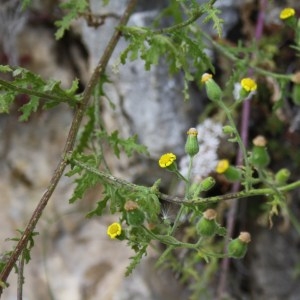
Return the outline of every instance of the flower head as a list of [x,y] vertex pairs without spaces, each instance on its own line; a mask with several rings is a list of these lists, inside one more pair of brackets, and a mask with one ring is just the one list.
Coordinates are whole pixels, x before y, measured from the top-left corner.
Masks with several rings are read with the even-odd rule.
[[281,20],[285,20],[295,15],[295,10],[292,8],[284,8],[280,13],[280,18]]
[[189,135],[197,137],[198,133],[198,132],[196,128],[191,128],[187,131],[187,135]]
[[220,100],[222,96],[222,91],[220,87],[214,80],[212,77],[212,75],[208,73],[204,73],[201,78],[201,83],[205,84],[205,86],[208,98],[212,101],[220,101]]
[[165,153],[167,154],[163,154],[160,158],[159,161],[159,165],[161,168],[165,168],[168,167],[173,164],[173,163],[176,159],[176,155],[172,153]]
[[201,78],[201,83],[205,83],[206,82],[210,79],[212,78],[212,74],[206,73],[204,73]]
[[219,161],[216,168],[216,172],[219,174],[222,174],[226,172],[230,165],[228,160],[227,159],[223,159]]
[[252,92],[256,90],[257,89],[257,85],[255,81],[253,79],[249,78],[243,78],[241,81],[241,85],[243,89],[247,92]]
[[107,233],[111,239],[115,239],[116,237],[121,235],[122,229],[121,224],[120,224],[116,222],[108,226]]

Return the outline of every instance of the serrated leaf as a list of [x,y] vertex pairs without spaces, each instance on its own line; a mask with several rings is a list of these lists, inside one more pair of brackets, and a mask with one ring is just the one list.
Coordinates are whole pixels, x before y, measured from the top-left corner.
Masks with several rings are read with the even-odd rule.
[[29,102],[24,105],[19,109],[22,113],[22,114],[19,118],[20,121],[27,121],[31,114],[32,113],[37,111],[39,104],[39,98],[32,95],[29,101]]
[[105,196],[102,200],[97,202],[97,204],[96,208],[89,212],[86,216],[88,218],[90,218],[94,216],[99,216],[103,215],[105,209],[107,205],[107,203],[110,198],[107,196]]
[[11,91],[5,91],[0,93],[0,113],[9,113],[9,110],[11,105],[15,99],[15,93]]
[[148,154],[147,148],[143,145],[137,143],[137,135],[135,135],[126,139],[121,138],[119,137],[119,133],[118,131],[114,131],[110,136],[107,136],[108,141],[118,159],[120,156],[121,150],[124,150],[128,157],[132,156],[133,152],[135,152],[143,154]]
[[58,29],[55,34],[55,37],[57,40],[63,37],[65,31],[69,29],[71,25],[71,24],[81,13],[85,12],[88,7],[88,2],[85,0],[70,0],[65,2],[61,3],[60,7],[63,9],[67,10],[67,12],[65,16],[60,20],[55,22],[55,24],[58,28]]
[[79,85],[79,81],[77,78],[73,80],[72,83],[71,87],[70,88],[65,90],[65,93],[70,96],[74,95],[78,89]]
[[140,248],[140,249],[136,251],[136,255],[132,257],[130,257],[131,261],[130,265],[126,268],[125,276],[129,276],[141,261],[144,255],[146,255],[147,246],[149,245],[144,245],[144,246]]
[[76,200],[81,199],[82,199],[86,191],[97,184],[99,181],[99,176],[97,176],[90,172],[84,172],[84,173],[80,178],[75,180],[75,181],[77,184],[73,192],[73,194],[71,198],[69,199],[69,203],[74,203]]

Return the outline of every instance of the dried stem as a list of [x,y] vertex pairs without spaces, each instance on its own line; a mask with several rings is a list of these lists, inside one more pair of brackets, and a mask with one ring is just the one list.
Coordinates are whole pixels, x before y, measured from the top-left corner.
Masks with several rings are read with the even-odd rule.
[[[85,111],[94,88],[96,85],[99,79],[104,73],[108,62],[121,36],[120,30],[118,29],[126,24],[136,4],[137,0],[130,0],[105,50],[88,83],[83,94],[82,102],[77,106],[73,120],[67,137],[64,149],[62,153],[61,158],[46,190],[33,213],[31,218],[14,250],[10,256],[8,261],[0,275],[0,282],[5,283],[9,275],[25,247],[41,216],[64,171],[68,163],[67,156],[73,149],[78,131]],[[3,290],[2,284],[0,287],[0,297]]]

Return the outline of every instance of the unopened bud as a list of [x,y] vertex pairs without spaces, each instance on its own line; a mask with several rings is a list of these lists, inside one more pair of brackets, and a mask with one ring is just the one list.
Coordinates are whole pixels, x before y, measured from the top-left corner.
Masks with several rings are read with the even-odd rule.
[[196,226],[197,233],[202,236],[206,237],[210,237],[214,235],[216,233],[218,226],[215,219],[217,215],[216,211],[212,209],[207,209],[203,214],[203,216],[199,221]]
[[196,129],[197,128],[190,128],[187,133],[187,140],[185,146],[185,151],[188,155],[192,156],[196,155],[199,151],[199,143],[197,137],[198,133]]
[[285,168],[281,169],[275,174],[275,180],[278,185],[281,186],[287,183],[287,181],[289,178],[291,174],[289,170]]
[[210,176],[206,178],[202,181],[201,180],[200,187],[200,191],[207,191],[211,189],[215,184],[216,182],[214,178]]
[[251,160],[252,164],[256,167],[263,168],[267,166],[270,162],[270,157],[265,146],[266,146],[267,142],[267,140],[262,136],[257,136],[253,141],[254,146],[253,147],[252,151]]
[[222,97],[223,92],[222,91],[218,84],[214,81],[211,74],[206,73],[204,74],[203,74],[201,79],[201,83],[204,83],[205,85],[208,98],[212,101],[220,101],[220,100]]
[[228,245],[228,256],[234,258],[239,259],[244,257],[247,251],[248,246],[248,242],[249,244],[251,240],[251,235],[247,232],[241,232],[238,238],[235,239],[231,241],[230,242]]

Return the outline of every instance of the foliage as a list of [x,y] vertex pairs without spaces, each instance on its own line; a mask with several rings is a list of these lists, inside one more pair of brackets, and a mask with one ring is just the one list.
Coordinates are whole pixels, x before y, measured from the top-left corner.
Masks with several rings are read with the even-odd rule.
[[60,8],[67,11],[67,12],[62,19],[55,22],[55,24],[58,28],[57,32],[55,34],[56,39],[58,39],[62,38],[66,30],[70,28],[71,24],[75,19],[79,17],[79,15],[83,13],[87,10],[88,6],[88,2],[85,0],[68,0],[70,1],[65,1],[60,4]]
[[0,113],[9,113],[11,106],[18,95],[23,94],[27,95],[30,97],[27,103],[21,105],[19,109],[21,112],[20,121],[27,121],[30,115],[37,110],[40,105],[41,99],[45,99],[45,102],[43,106],[44,109],[51,108],[63,102],[67,103],[73,107],[79,100],[80,96],[75,95],[78,88],[78,79],[73,80],[72,86],[68,89],[63,89],[60,85],[60,81],[52,80],[46,81],[40,76],[20,67],[13,68],[5,65],[0,65],[0,72],[8,74],[12,76],[13,80],[9,82],[4,81],[0,79]]
[[[270,77],[281,88],[282,96],[291,97],[295,106],[298,106],[299,80],[295,74],[281,74],[263,66],[273,63],[276,57],[276,51],[267,46],[274,43],[274,39],[267,39],[260,44],[254,43],[247,45],[240,42],[233,46],[211,38],[201,27],[203,23],[212,22],[217,35],[221,38],[223,21],[220,17],[221,11],[214,6],[215,1],[207,1],[201,5],[196,0],[172,1],[149,27],[127,26],[123,23],[116,29],[127,39],[127,46],[119,56],[122,64],[139,59],[143,60],[146,72],[162,62],[166,64],[171,74],[183,73],[185,99],[189,99],[189,84],[195,81],[199,88],[205,88],[216,118],[224,123],[223,131],[229,145],[239,149],[242,159],[238,166],[225,159],[226,165],[211,171],[211,177],[195,178],[192,172],[198,158],[196,153],[203,144],[187,153],[188,169],[186,173],[179,170],[174,153],[171,161],[163,166],[165,172],[169,172],[184,185],[184,197],[162,194],[159,179],[150,187],[139,185],[114,176],[106,159],[107,152],[113,153],[115,159],[121,160],[123,154],[132,158],[149,154],[145,146],[139,144],[137,135],[122,137],[118,130],[109,133],[101,117],[101,101],[108,98],[103,88],[104,84],[112,84],[106,74],[99,71],[106,68],[102,66],[96,68],[83,94],[77,94],[79,81],[75,79],[69,89],[62,88],[60,82],[52,79],[46,80],[24,68],[1,65],[0,70],[9,80],[0,79],[0,113],[9,113],[17,103],[16,98],[19,94],[28,95],[28,102],[17,107],[21,112],[20,121],[27,121],[31,115],[39,109],[50,109],[62,103],[69,105],[78,114],[84,111],[85,123],[79,127],[80,119],[74,121],[69,134],[61,165],[70,167],[66,175],[74,179],[74,191],[69,200],[70,204],[82,199],[90,188],[99,187],[101,194],[94,208],[87,214],[88,218],[98,218],[105,214],[115,214],[122,227],[122,233],[116,237],[121,241],[125,240],[135,252],[125,274],[130,275],[146,254],[149,246],[160,246],[164,251],[159,253],[158,266],[167,266],[180,274],[183,282],[189,284],[194,293],[191,299],[198,299],[205,291],[218,268],[219,259],[240,258],[245,255],[250,239],[244,240],[245,234],[231,240],[231,232],[224,227],[222,216],[217,215],[218,204],[227,200],[258,196],[264,199],[264,213],[271,226],[274,217],[281,213],[287,215],[289,211],[286,199],[288,192],[300,187],[300,180],[290,181],[290,172],[285,168],[278,171],[273,171],[271,150],[276,149],[276,145],[267,142],[262,136],[249,146],[237,128],[237,118],[240,107],[249,101],[256,103],[255,93],[262,95],[267,90],[261,82]],[[70,0],[61,3],[60,7],[65,13],[64,17],[56,22],[58,29],[55,35],[59,40],[70,27],[73,21],[88,11],[88,0]],[[201,75],[205,72],[216,73],[213,61],[206,53],[206,47],[212,47],[228,60],[232,71],[227,71],[225,84],[219,84],[212,74]],[[228,186],[234,182],[241,187],[241,191],[215,195],[213,191],[214,185],[219,179]],[[22,250],[26,264],[30,259],[30,251],[34,245],[33,237],[37,234],[32,230]],[[178,207],[174,217],[162,213],[165,200]],[[283,107],[283,100],[278,98],[271,109],[275,113]],[[161,27],[166,16],[171,18],[174,24],[168,27]],[[299,54],[299,34],[295,34],[294,51]],[[240,88],[234,100],[231,93],[237,84]],[[0,259],[0,270],[4,271],[7,261]],[[248,78],[249,67],[254,73],[257,79]],[[228,240],[233,252],[228,251],[226,247]],[[22,241],[22,237],[10,239],[17,242]],[[293,85],[293,93],[288,92],[289,85]],[[23,7],[27,7],[30,1],[24,0]],[[14,250],[4,255],[12,257]],[[5,283],[0,277],[1,289]],[[179,259],[185,252],[185,260]],[[244,83],[251,83],[251,89]],[[54,173],[57,178],[63,174]],[[115,108],[111,101],[111,109]],[[275,130],[280,133],[280,127]],[[259,134],[271,133],[266,131]]]

